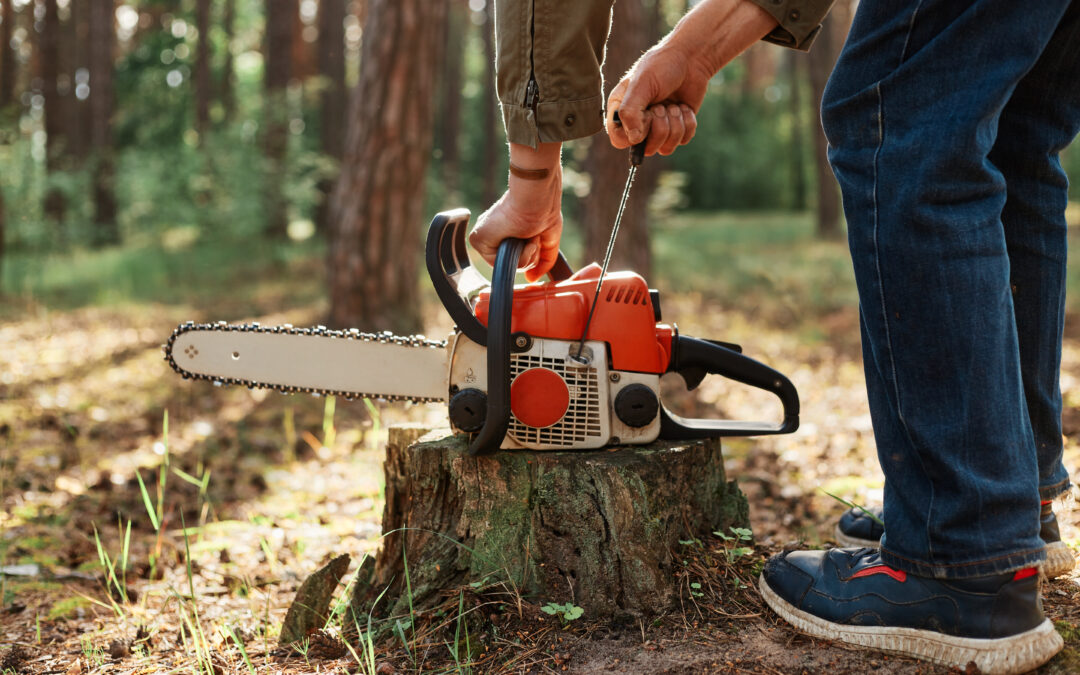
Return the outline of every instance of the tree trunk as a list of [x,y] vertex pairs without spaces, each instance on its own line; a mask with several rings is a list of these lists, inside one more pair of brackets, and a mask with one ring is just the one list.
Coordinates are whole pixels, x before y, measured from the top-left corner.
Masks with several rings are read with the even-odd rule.
[[287,204],[283,193],[288,137],[289,114],[287,96],[287,90],[291,78],[293,22],[298,12],[297,0],[266,0],[265,83],[264,135],[263,142],[266,167],[264,186],[264,203],[267,233],[276,238],[285,238],[287,231],[288,221]]
[[12,36],[14,31],[15,13],[13,0],[0,0],[2,4],[2,12],[0,26],[0,110],[5,109],[15,102],[15,88],[17,57],[11,46]]
[[[41,73],[41,89],[44,101],[44,126],[46,134],[46,168],[51,178],[63,170],[63,158],[65,154],[65,102],[58,89],[60,74],[60,47],[62,27],[58,11],[57,0],[44,0],[44,20],[39,37]],[[65,194],[51,180],[44,198],[44,211],[47,218],[58,228],[62,228],[66,210]]]
[[498,180],[499,153],[501,149],[497,134],[497,121],[498,102],[496,86],[494,29],[495,29],[494,0],[487,0],[484,10],[485,20],[480,29],[483,33],[483,41],[486,67],[484,87],[483,107],[483,183],[482,204],[486,207],[494,203],[497,197],[500,184]]
[[391,427],[385,464],[385,499],[382,528],[384,538],[369,580],[358,585],[351,605],[365,614],[376,595],[388,589],[380,606],[391,615],[409,612],[402,557],[408,557],[412,608],[426,608],[441,601],[440,591],[452,590],[474,582],[505,582],[523,594],[550,602],[570,602],[583,608],[588,619],[656,616],[676,608],[680,597],[677,577],[679,540],[691,539],[734,526],[748,527],[748,503],[734,482],[727,482],[720,441],[668,442],[583,452],[501,452],[485,457],[469,457],[466,437],[432,433],[417,442],[422,430]]
[[446,36],[444,43],[443,71],[441,81],[441,113],[438,123],[438,146],[441,151],[441,164],[443,181],[448,195],[456,195],[460,185],[460,148],[461,108],[466,29],[469,24],[467,3],[460,0],[450,0]]
[[210,120],[211,81],[210,70],[210,0],[196,0],[196,28],[198,32],[198,39],[195,70],[195,127],[199,134],[200,143],[204,142],[204,134],[208,131]]
[[65,42],[68,59],[68,71],[71,75],[70,91],[67,98],[66,140],[67,146],[76,166],[81,167],[89,152],[89,111],[88,94],[90,51],[88,35],[88,4],[84,2],[73,2],[71,6]]
[[432,104],[437,66],[435,45],[444,35],[446,0],[373,0],[369,5],[362,49],[360,78],[353,96],[341,173],[331,200],[329,274],[332,322],[335,326],[408,332],[421,327],[418,303],[418,264],[421,257],[425,175],[431,150]]
[[225,0],[225,4],[222,25],[225,38],[225,50],[221,83],[221,91],[220,98],[224,111],[224,119],[226,123],[231,122],[235,112],[235,77],[232,44],[234,35],[235,13],[235,0]]
[[791,158],[793,205],[795,210],[802,211],[807,208],[807,193],[804,144],[805,124],[805,116],[803,97],[804,80],[806,76],[806,56],[794,50],[787,50],[786,61],[790,87],[790,108],[792,119],[791,148]]
[[6,215],[2,185],[0,187],[0,293],[2,293],[4,288],[3,279],[3,266],[5,255],[5,219]]
[[[604,133],[592,137],[583,167],[591,179],[590,191],[582,201],[580,215],[585,235],[585,262],[602,260],[608,243],[627,176],[629,151],[613,149]],[[619,0],[615,5],[603,69],[606,94],[614,87],[636,59],[656,41],[660,29],[653,2],[642,0]],[[638,168],[632,190],[625,209],[613,257],[613,264],[616,269],[629,268],[648,278],[651,264],[648,203],[657,183],[662,158],[658,155],[646,159]]]
[[836,61],[850,25],[850,0],[839,0],[823,23],[822,28],[809,55],[809,68],[814,116],[818,121],[814,126],[813,140],[814,146],[815,171],[817,176],[817,193],[816,226],[819,237],[825,239],[838,239],[842,234],[840,225],[841,209],[839,189],[828,161],[827,152],[827,141],[821,127],[819,115],[823,92],[829,76]]
[[97,246],[119,243],[120,235],[116,218],[116,208],[114,184],[114,165],[111,130],[114,103],[113,80],[113,51],[115,40],[113,0],[88,0],[90,7],[88,15],[89,67],[90,146],[96,166],[93,174],[94,228],[92,243]]
[[[345,115],[347,111],[347,92],[345,76],[345,44],[344,23],[346,15],[346,0],[320,0],[318,22],[319,37],[318,46],[318,65],[322,88],[321,105],[321,150],[323,154],[340,162],[343,152]],[[326,233],[329,215],[329,203],[335,182],[332,177],[327,176],[319,182],[321,197],[316,216],[316,222],[320,230]]]

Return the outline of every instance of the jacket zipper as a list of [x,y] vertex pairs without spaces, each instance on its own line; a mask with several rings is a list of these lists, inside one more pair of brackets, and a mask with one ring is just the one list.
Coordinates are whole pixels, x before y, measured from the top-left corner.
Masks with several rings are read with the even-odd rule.
[[539,102],[539,88],[535,78],[535,63],[534,59],[535,41],[535,4],[533,10],[530,16],[530,52],[529,56],[530,64],[530,73],[525,95],[525,107],[533,111],[535,117],[537,106]]
[[531,73],[527,86],[525,100],[525,106],[535,113],[537,107],[539,96],[538,86],[535,79]]

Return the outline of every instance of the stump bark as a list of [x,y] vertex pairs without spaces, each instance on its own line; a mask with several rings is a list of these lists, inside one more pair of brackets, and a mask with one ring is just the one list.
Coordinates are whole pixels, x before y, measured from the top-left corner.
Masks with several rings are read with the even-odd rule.
[[679,542],[733,526],[748,527],[748,504],[735,482],[726,480],[720,441],[666,442],[585,452],[501,452],[487,457],[469,457],[466,437],[414,427],[391,428],[385,464],[385,498],[382,550],[361,574],[353,604],[357,608],[384,591],[384,608],[392,614],[409,613],[404,562],[407,558],[412,607],[431,607],[466,584],[500,582],[537,602],[575,603],[591,618],[651,616],[676,607],[679,596],[675,571]]

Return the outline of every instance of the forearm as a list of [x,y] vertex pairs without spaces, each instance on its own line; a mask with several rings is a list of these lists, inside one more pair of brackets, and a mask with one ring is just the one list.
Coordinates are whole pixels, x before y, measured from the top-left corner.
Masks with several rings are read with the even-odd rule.
[[779,23],[773,16],[749,0],[705,0],[688,12],[658,45],[658,49],[669,49],[682,55],[689,67],[701,69],[709,78],[746,49],[776,28]]

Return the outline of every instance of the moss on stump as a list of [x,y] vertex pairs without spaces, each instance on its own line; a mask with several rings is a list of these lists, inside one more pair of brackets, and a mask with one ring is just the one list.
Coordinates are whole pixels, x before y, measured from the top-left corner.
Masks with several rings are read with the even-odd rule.
[[388,589],[382,603],[394,614],[408,611],[403,560],[407,558],[414,607],[432,606],[443,598],[439,591],[453,592],[467,583],[502,581],[540,602],[576,603],[592,618],[657,615],[673,607],[678,598],[674,567],[678,541],[732,526],[748,527],[748,503],[734,482],[727,482],[719,441],[665,442],[585,452],[502,452],[479,458],[467,456],[467,438],[438,431],[425,434],[416,427],[391,428],[385,465],[386,503],[383,518],[384,544],[371,569],[370,582],[359,584],[355,605]]

